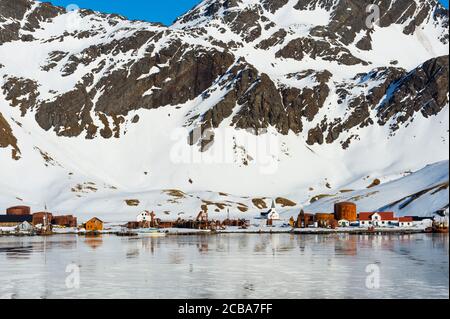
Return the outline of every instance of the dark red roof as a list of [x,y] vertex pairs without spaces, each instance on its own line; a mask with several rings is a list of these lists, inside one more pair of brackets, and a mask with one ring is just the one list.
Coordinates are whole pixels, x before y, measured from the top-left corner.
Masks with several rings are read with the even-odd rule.
[[395,220],[394,212],[376,212],[380,215],[382,221],[383,220]]
[[412,216],[407,216],[405,217],[399,217],[399,222],[413,222],[413,220],[414,220]]
[[371,213],[367,212],[360,212],[359,215],[359,220],[368,221],[372,220],[371,219],[371,216],[375,213],[369,212]]
[[359,215],[359,220],[362,221],[368,221],[372,220],[372,215],[376,213],[380,215],[382,221],[385,220],[396,220],[394,216],[394,212],[360,212]]

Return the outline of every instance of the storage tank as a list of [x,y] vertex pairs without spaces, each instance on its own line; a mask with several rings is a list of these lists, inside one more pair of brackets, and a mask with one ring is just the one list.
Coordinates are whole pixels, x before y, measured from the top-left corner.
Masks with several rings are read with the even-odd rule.
[[44,224],[44,219],[47,224],[51,224],[53,219],[53,217],[52,213],[44,212],[36,212],[38,213],[33,213],[33,220],[32,222],[34,226],[40,224]]
[[334,214],[330,213],[316,213],[315,217],[316,221],[329,221],[335,219],[335,218]]
[[30,207],[26,206],[15,206],[7,209],[6,212],[7,215],[16,216],[30,215],[31,211]]
[[72,215],[67,215],[63,216],[54,216],[52,220],[52,224],[59,226],[68,227],[76,227],[77,225],[77,218]]
[[337,221],[344,219],[349,221],[352,222],[357,220],[357,208],[355,203],[349,202],[339,202],[341,203],[336,203],[334,206],[334,210],[336,218]]

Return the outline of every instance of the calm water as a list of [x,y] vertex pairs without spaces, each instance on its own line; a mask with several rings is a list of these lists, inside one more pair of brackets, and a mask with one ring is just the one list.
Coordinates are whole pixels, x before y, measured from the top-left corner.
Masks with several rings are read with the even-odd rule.
[[[361,236],[352,235],[226,234],[215,236],[171,236],[160,238],[129,238],[110,236],[92,238],[78,237],[74,235],[59,235],[46,238],[40,237],[17,238],[13,237],[0,237],[0,298],[227,298],[449,298],[449,246],[448,235],[417,234],[413,235]],[[79,265],[80,288],[71,286],[75,275],[73,265]],[[367,276],[375,276],[379,269],[379,280],[369,280],[369,286],[376,289],[367,289]],[[370,269],[372,274],[366,272],[368,264]]]

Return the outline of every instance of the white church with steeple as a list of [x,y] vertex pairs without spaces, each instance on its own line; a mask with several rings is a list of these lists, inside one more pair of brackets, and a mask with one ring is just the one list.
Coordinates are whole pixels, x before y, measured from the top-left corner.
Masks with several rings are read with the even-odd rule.
[[272,204],[270,210],[266,212],[262,212],[261,214],[261,218],[267,219],[270,220],[278,220],[280,219],[280,215],[279,214],[276,210],[276,205],[274,200],[272,200]]

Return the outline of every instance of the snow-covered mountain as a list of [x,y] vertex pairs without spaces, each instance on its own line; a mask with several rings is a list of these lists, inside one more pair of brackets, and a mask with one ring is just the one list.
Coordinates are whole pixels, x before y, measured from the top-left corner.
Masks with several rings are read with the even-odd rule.
[[[0,209],[21,202],[42,210],[45,205],[54,211],[101,216],[125,220],[141,209],[153,209],[160,213],[196,215],[203,205],[220,217],[229,208],[233,214],[255,214],[275,197],[288,214],[294,214],[302,204],[312,211],[330,210],[334,201],[348,199],[356,201],[361,210],[394,209],[401,215],[413,214],[428,215],[448,205],[449,114],[448,75],[448,12],[435,0],[385,0],[381,1],[323,0],[204,0],[169,26],[128,20],[123,17],[84,10],[70,11],[44,3],[28,0],[0,0]],[[414,200],[402,205],[412,195]]]

